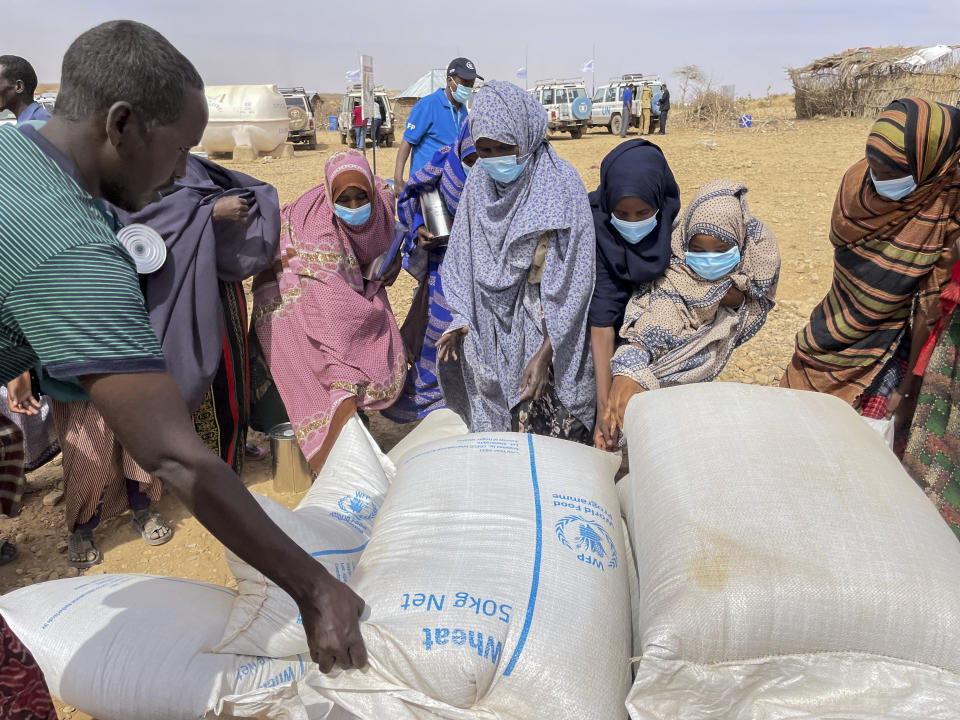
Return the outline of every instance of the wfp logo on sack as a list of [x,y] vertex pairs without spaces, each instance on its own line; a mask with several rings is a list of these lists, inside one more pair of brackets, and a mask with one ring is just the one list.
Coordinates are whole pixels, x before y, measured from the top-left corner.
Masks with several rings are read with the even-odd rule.
[[577,553],[577,559],[601,570],[608,568],[615,569],[618,565],[618,559],[615,544],[611,536],[599,523],[584,518],[578,515],[570,515],[559,519],[555,525],[555,531],[558,539],[562,545]]
[[369,523],[375,518],[378,512],[378,507],[369,495],[357,490],[354,495],[343,496],[338,502],[338,507],[343,512],[331,512],[331,516],[348,524],[363,533],[367,533],[370,527]]

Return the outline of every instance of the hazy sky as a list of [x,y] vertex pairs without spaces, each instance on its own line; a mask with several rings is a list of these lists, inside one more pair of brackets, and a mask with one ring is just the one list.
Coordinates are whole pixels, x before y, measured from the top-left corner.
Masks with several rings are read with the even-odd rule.
[[[344,72],[358,67],[358,52],[373,55],[377,82],[391,89],[402,89],[431,67],[442,67],[458,53],[474,60],[482,76],[516,81],[515,72],[529,56],[529,83],[544,76],[579,76],[581,64],[594,57],[597,85],[612,75],[628,72],[658,73],[670,80],[676,67],[690,63],[702,66],[718,84],[735,84],[738,95],[791,91],[785,69],[854,46],[960,44],[960,0],[667,0],[663,2],[609,0],[533,2],[522,0],[478,0],[456,3],[443,0],[291,2],[287,0],[235,0],[231,2],[114,0],[46,0],[38,3],[4,0],[1,54],[17,54],[31,60],[41,81],[58,82],[63,52],[73,38],[91,26],[108,19],[129,18],[148,23],[162,32],[194,62],[208,84],[272,83],[302,85],[311,90],[338,92],[344,88]],[[589,90],[592,76],[584,75]]]

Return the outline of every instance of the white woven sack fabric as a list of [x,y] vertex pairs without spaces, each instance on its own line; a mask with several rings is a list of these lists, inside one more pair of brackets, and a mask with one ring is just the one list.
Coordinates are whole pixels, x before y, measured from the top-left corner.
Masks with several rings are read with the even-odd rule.
[[[385,497],[395,467],[380,451],[358,417],[354,416],[345,424],[322,470],[296,509],[292,511],[277,502],[262,496],[255,496],[270,518],[295,542],[318,560],[335,577],[344,582],[349,578],[369,538],[373,523]],[[217,652],[261,655],[279,657],[310,652],[297,605],[289,595],[254,568],[226,549],[227,564],[237,581],[238,593]]]
[[447,408],[441,408],[430,413],[418,423],[416,427],[396,444],[387,454],[389,458],[394,464],[398,464],[405,454],[428,443],[443,439],[468,434],[469,429],[462,419],[453,411]]
[[878,435],[843,401],[816,393],[724,383],[707,383],[641,393],[629,404],[625,421],[632,478],[622,494],[639,572],[639,627],[643,655],[628,705],[633,719],[672,717],[680,707],[684,718],[879,717],[872,714],[893,676],[902,676],[900,707],[913,709],[906,717],[939,717],[945,706],[960,718],[960,544]]
[[509,433],[466,435],[429,444],[404,457],[370,541],[349,583],[367,602],[371,618],[361,625],[370,660],[369,670],[309,675],[305,682],[363,720],[428,718],[489,719],[625,718],[624,700],[630,685],[630,614],[621,520],[613,478],[619,464],[615,456],[566,441]]
[[0,597],[0,614],[36,659],[54,696],[100,720],[187,720],[221,716],[223,699],[230,698],[230,717],[255,717],[276,720],[319,720],[331,717],[332,703],[316,696],[300,699],[294,685],[312,665],[308,654],[279,660],[250,656],[207,653],[222,633],[235,593],[227,588],[181,579],[142,575],[110,574],[57,580],[26,587]]

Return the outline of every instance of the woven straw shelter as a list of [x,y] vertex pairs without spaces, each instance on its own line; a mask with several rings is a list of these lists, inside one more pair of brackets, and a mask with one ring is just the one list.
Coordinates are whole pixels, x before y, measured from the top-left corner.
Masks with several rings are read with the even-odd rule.
[[960,98],[960,45],[948,46],[942,45],[928,48],[908,47],[858,48],[816,60],[804,67],[788,69],[795,91],[795,109],[797,118],[809,118],[819,114],[830,116],[871,116],[877,114],[890,102],[898,98],[913,96],[947,104],[956,104]]

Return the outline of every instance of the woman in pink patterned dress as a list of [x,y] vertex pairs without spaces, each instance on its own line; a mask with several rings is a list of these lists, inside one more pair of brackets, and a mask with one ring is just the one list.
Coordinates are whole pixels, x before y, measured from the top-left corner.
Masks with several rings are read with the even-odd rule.
[[384,288],[397,274],[389,272],[384,280],[364,280],[360,269],[386,251],[392,242],[395,226],[392,191],[373,175],[362,153],[353,150],[330,156],[325,165],[326,183],[313,189],[282,209],[281,238],[273,268],[260,274],[255,282],[253,321],[268,364],[304,454],[314,471],[319,471],[343,424],[358,409],[379,409],[391,405],[402,389],[406,368],[402,340]]

